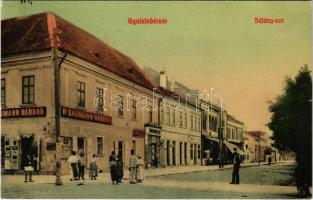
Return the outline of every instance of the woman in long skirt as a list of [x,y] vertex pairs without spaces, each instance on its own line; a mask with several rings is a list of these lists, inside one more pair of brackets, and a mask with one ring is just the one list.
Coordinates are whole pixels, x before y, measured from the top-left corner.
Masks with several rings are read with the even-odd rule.
[[144,178],[143,172],[144,170],[144,161],[140,158],[142,157],[138,156],[137,164],[136,175],[137,182],[139,183],[143,182]]
[[90,165],[90,174],[91,180],[96,180],[97,172],[97,166],[96,155],[94,154],[91,160]]

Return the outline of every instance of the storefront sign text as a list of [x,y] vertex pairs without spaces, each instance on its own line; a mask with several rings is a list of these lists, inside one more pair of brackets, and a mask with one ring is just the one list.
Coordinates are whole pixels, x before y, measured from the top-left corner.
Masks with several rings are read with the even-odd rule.
[[1,118],[15,118],[39,117],[45,117],[46,115],[46,107],[30,107],[26,108],[12,108],[2,109],[1,112]]

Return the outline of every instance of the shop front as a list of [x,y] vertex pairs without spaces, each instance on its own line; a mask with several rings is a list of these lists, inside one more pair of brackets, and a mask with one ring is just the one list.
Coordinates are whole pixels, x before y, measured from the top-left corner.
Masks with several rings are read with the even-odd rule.
[[161,154],[160,149],[162,145],[160,139],[160,127],[155,125],[150,125],[150,124],[145,126],[145,164],[146,168],[154,167],[158,167],[160,166],[160,162]]

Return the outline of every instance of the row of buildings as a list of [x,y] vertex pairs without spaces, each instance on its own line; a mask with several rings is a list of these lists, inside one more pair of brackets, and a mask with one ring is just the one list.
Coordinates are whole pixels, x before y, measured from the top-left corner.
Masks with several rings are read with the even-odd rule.
[[198,92],[190,89],[179,82],[169,80],[164,71],[158,72],[149,68],[142,69],[130,58],[78,27],[52,13],[43,13],[30,16],[2,20],[1,39],[2,43],[1,66],[1,139],[2,171],[22,170],[29,154],[36,170],[43,174],[54,172],[56,160],[61,160],[63,173],[69,173],[70,167],[66,161],[72,151],[84,152],[87,164],[94,154],[96,156],[100,171],[108,171],[110,154],[113,150],[122,157],[124,167],[128,168],[131,148],[144,159],[146,167],[159,167],[212,164],[216,163],[222,158],[229,163],[235,150],[247,159],[245,147],[244,124],[217,105],[199,96]]

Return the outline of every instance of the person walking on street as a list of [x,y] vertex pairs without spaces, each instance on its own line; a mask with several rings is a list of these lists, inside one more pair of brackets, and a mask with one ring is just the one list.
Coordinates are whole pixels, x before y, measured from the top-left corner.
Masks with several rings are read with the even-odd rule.
[[32,178],[32,174],[34,170],[34,168],[33,168],[31,160],[30,155],[27,155],[26,158],[24,169],[25,177],[25,181],[23,182],[27,183],[28,182],[27,180],[29,177],[29,182],[33,182]]
[[223,153],[220,157],[219,164],[219,168],[224,168],[224,164],[225,160],[224,161],[224,156]]
[[72,151],[72,155],[68,158],[68,162],[70,163],[72,170],[73,178],[70,179],[72,180],[78,180],[78,170],[77,166],[78,162],[78,157],[77,159],[76,152],[74,151]]
[[270,155],[268,158],[268,164],[271,165],[272,159]]
[[234,149],[234,153],[233,166],[232,181],[231,184],[239,184],[240,180],[239,182],[239,176],[240,160],[239,155],[236,150],[237,149]]
[[136,174],[136,178],[138,183],[144,182],[143,181],[144,177],[143,173],[144,167],[144,163],[143,158],[142,160],[140,156],[138,156]]
[[113,150],[109,159],[110,165],[110,171],[112,183],[115,184],[115,183],[118,184],[118,179],[117,168],[117,164],[116,160],[115,153]]
[[92,159],[91,157],[90,168],[90,174],[91,180],[96,180],[97,172],[97,163],[96,156],[94,153]]
[[84,176],[85,164],[84,154],[85,153],[81,152],[79,157],[78,160],[79,177],[79,179],[80,179],[84,180]]
[[136,175],[137,161],[137,157],[134,153],[134,152],[133,148],[131,151],[130,166],[129,168],[130,172],[130,184],[135,184],[136,182]]
[[123,176],[123,163],[122,159],[120,155],[117,155],[117,162],[116,160],[117,164],[117,178],[119,183],[121,183]]

